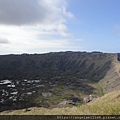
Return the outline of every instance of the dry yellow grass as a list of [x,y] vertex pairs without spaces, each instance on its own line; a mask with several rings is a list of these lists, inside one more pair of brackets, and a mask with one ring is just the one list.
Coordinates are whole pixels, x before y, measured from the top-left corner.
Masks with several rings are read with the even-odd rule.
[[80,109],[82,112],[82,114],[91,115],[117,115],[119,114],[120,116],[120,91],[115,91],[117,92],[112,92],[108,94],[104,95],[104,96],[97,99],[86,105],[81,106]]
[[20,110],[8,111],[7,111],[0,113],[0,115],[120,115],[120,91],[115,91],[117,92],[112,92],[108,94],[104,95],[104,96],[92,101],[92,102],[85,105],[82,105],[78,107],[74,107],[70,108],[69,107],[65,108],[56,108],[50,109],[44,108],[40,108],[32,107],[34,108],[30,108],[29,107],[30,111],[25,112],[25,109]]
[[113,91],[120,90],[120,62],[116,59],[118,58],[117,53],[115,57],[114,55],[114,58],[112,62],[111,67],[108,71],[103,79],[101,79],[99,83],[100,83],[105,90],[106,93],[112,92]]

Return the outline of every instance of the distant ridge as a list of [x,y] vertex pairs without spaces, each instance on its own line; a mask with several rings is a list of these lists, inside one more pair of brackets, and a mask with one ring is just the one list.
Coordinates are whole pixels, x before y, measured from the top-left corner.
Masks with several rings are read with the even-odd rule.
[[112,61],[112,56],[113,58],[114,54],[109,54],[98,52],[86,53],[88,52],[73,52],[69,51],[67,52],[54,52],[43,54],[31,54],[11,55],[1,55],[0,58],[0,79],[15,79],[20,78],[20,79],[25,77],[28,78],[43,77],[47,75],[49,77],[53,76],[66,75],[76,75],[80,77],[85,77],[96,80],[99,80],[104,77],[106,73],[109,68]]

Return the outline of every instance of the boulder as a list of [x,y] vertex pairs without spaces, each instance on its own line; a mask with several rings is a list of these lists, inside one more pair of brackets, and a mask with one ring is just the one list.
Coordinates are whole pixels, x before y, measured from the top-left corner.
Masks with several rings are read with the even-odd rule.
[[94,99],[98,98],[98,96],[94,95],[89,95],[88,97],[83,99],[83,103],[85,104],[90,102]]
[[67,101],[62,101],[64,102],[60,102],[59,105],[65,105],[70,103]]
[[48,93],[42,93],[42,96],[45,97],[49,97],[53,94],[50,92],[46,92]]

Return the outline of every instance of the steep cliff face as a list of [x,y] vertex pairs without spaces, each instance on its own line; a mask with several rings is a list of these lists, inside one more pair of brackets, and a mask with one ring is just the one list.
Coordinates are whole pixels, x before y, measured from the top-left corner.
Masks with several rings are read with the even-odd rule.
[[31,78],[35,79],[37,77],[45,77],[47,78],[55,76],[77,76],[77,77],[89,79],[94,81],[98,81],[104,77],[109,69],[110,69],[112,61],[113,61],[115,54],[107,54],[99,52],[85,53],[87,52],[60,52],[56,53],[52,52],[54,53],[42,54],[36,54],[28,55],[30,54],[14,55],[6,55],[0,56],[0,79],[18,79],[27,78],[27,79]]

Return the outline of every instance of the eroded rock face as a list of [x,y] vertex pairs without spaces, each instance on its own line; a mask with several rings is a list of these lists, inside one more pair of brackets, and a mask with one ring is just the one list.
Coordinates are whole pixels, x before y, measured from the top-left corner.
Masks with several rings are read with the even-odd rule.
[[104,77],[107,72],[110,68],[112,62],[112,58],[108,57],[113,55],[99,52],[86,53],[88,52],[74,52],[70,51],[72,52],[56,52],[44,54],[32,54],[12,55],[0,55],[0,79],[19,79],[17,78],[21,79],[24,77],[27,79],[31,78],[35,79],[35,76],[40,77],[38,78],[45,77],[51,77],[62,74],[63,75],[70,74],[75,76],[77,75],[86,79],[87,78],[89,77],[90,78],[94,81],[98,81]]

